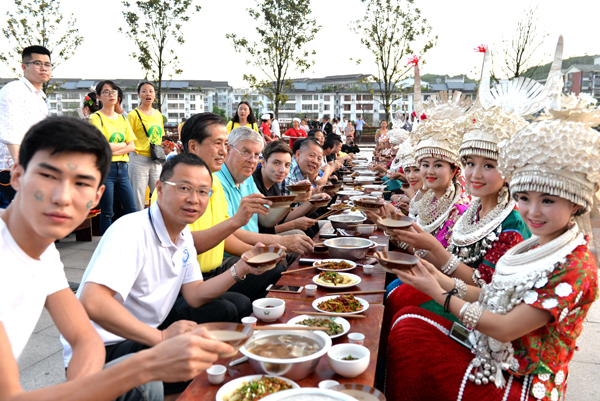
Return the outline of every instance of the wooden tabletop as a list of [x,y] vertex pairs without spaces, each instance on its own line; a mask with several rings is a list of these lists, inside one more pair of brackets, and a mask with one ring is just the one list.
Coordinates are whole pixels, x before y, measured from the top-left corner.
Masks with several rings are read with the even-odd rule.
[[[365,338],[364,346],[368,348],[371,352],[369,365],[366,371],[357,377],[350,379],[344,378],[338,375],[329,367],[326,355],[321,358],[316,370],[306,378],[296,382],[302,387],[317,387],[320,381],[332,379],[342,383],[358,383],[373,386],[384,310],[383,304],[383,294],[356,295],[370,302],[369,308],[363,313],[367,319],[347,319],[351,326],[349,333],[356,332],[364,334]],[[248,362],[229,367],[230,362],[243,356],[239,353],[232,357],[222,359],[215,363],[228,367],[224,382],[219,385],[211,385],[208,381],[206,371],[198,376],[177,400],[183,401],[214,401],[217,392],[222,385],[236,378],[256,374]],[[314,312],[312,302],[317,298],[337,291],[332,289],[326,289],[319,286],[315,297],[307,296],[305,290],[298,294],[270,292],[268,296],[283,299],[286,303],[286,312],[279,320],[265,324],[276,324],[285,323],[298,315],[293,312]],[[385,288],[385,273],[380,265],[373,261],[374,269],[373,274],[367,275],[358,267],[348,272],[361,277],[361,283],[357,286],[342,290],[336,292],[375,290],[381,290]],[[283,275],[277,284],[303,286],[313,283],[311,278],[320,272],[316,269],[311,269],[293,274]],[[387,239],[382,232],[378,231],[371,235],[377,237],[376,242],[387,245]],[[329,253],[315,253],[306,257],[314,259],[323,259],[330,258]],[[332,340],[333,345],[348,342],[347,335]],[[307,266],[299,266],[297,260],[287,271],[291,271]],[[266,323],[258,321],[259,326]],[[319,241],[317,235],[315,242]]]

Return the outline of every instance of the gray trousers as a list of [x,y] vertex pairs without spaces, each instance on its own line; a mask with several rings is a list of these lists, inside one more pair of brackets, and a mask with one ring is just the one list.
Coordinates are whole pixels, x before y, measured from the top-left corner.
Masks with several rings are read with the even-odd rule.
[[139,155],[132,151],[129,155],[130,159],[128,172],[133,191],[133,195],[136,208],[139,212],[145,208],[145,202],[146,188],[150,187],[150,194],[152,194],[155,188],[157,180],[159,179],[162,169],[162,165],[156,163],[149,157]]

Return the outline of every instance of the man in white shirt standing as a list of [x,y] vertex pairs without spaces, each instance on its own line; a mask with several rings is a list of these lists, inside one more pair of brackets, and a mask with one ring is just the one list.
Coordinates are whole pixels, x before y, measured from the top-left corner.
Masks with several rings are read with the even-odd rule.
[[[23,77],[19,80],[8,83],[0,91],[0,170],[9,170],[18,160],[19,149],[24,136],[30,127],[48,116],[48,108],[46,102],[46,96],[42,90],[42,85],[50,80],[52,69],[51,59],[49,50],[41,46],[30,46],[22,50],[22,63]],[[14,199],[15,191],[10,185],[10,174],[4,173],[0,179],[0,208],[5,208]]]
[[278,122],[279,121],[275,119],[275,117],[274,113],[267,113],[270,115],[271,119],[271,127],[272,138],[276,137],[281,138],[280,126]]

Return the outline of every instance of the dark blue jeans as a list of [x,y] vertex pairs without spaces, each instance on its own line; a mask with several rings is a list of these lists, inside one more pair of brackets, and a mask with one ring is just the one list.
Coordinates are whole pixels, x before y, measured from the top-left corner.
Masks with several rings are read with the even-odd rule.
[[101,210],[100,219],[100,230],[103,235],[112,223],[114,195],[116,194],[123,208],[125,214],[138,211],[135,206],[132,187],[129,180],[127,162],[112,162],[109,174],[105,183],[105,190],[99,204]]

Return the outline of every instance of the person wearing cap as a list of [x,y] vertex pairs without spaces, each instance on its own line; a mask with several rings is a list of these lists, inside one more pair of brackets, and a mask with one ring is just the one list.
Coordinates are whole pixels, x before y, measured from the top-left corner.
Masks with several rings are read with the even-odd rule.
[[166,156],[167,160],[171,157],[175,156],[178,153],[174,151],[176,146],[174,143],[168,140],[165,140],[161,145]]
[[289,136],[291,139],[289,145],[291,149],[293,145],[296,140],[298,140],[294,138],[306,138],[307,134],[304,130],[300,129],[300,119],[298,118],[294,118],[293,121],[293,126],[284,133],[285,136]]
[[261,119],[262,123],[260,127],[260,131],[264,137],[266,143],[268,143],[272,141],[273,140],[271,130],[270,128],[271,124],[271,117],[269,113],[266,113],[262,115]]

